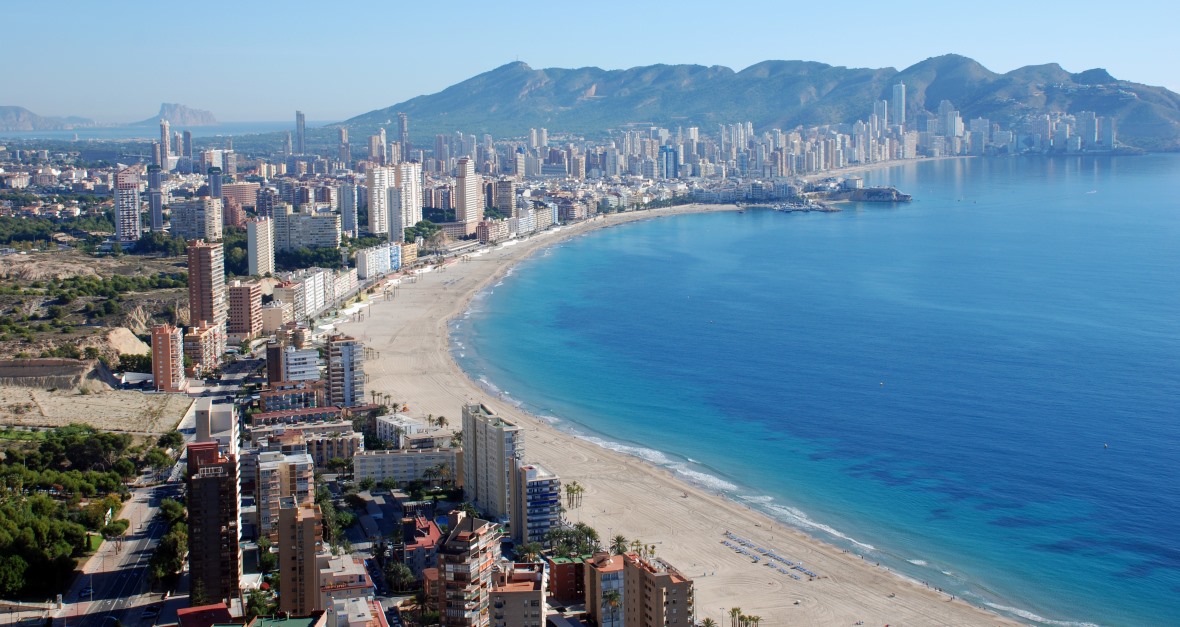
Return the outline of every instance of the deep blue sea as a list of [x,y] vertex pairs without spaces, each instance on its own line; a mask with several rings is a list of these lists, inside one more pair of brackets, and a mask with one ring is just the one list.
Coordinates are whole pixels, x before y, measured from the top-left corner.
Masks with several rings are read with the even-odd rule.
[[452,323],[452,348],[461,366],[495,392],[606,446],[634,454],[909,576],[1023,620],[1051,624],[1174,625],[1180,615],[1180,198],[1180,154],[1133,157],[978,159],[913,163],[871,173],[866,183],[896,185],[916,200],[900,205],[851,204],[841,213],[784,214],[767,210],[667,217],[597,231],[545,249],[474,301],[467,315]]

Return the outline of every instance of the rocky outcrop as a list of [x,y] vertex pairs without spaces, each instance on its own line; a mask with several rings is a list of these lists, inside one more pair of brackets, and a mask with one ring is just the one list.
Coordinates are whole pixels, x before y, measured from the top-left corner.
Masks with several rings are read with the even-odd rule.
[[150,126],[158,124],[162,120],[167,120],[171,126],[182,127],[214,126],[219,123],[211,112],[197,109],[193,109],[179,103],[162,103],[158,114],[152,117],[137,123],[133,126]]

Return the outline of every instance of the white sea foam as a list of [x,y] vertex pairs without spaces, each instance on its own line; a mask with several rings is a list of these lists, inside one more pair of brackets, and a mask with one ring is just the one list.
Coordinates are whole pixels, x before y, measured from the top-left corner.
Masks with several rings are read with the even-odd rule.
[[729,491],[737,489],[737,486],[714,475],[692,469],[685,465],[681,464],[676,464],[672,467],[676,473],[683,476],[691,482],[712,490],[723,491]]
[[908,559],[907,561],[912,564],[918,566],[928,566],[928,562],[924,560],[918,559]]
[[656,465],[667,465],[673,463],[663,452],[653,449],[623,444],[594,436],[586,436],[584,439],[596,445],[606,449],[637,457]]
[[1065,627],[1100,627],[1096,624],[1086,622],[1064,621],[1048,619],[1026,610],[1021,609],[989,602],[985,602],[986,605],[1001,612],[1008,613],[1036,623]]
[[478,381],[483,388],[491,393],[496,394],[500,394],[500,389],[483,376],[478,378]]
[[539,418],[547,423],[552,424],[556,424],[562,422],[560,418],[550,415],[538,415],[538,419]]
[[773,497],[766,495],[737,495],[737,498],[748,502],[762,504],[768,504],[773,502]]
[[871,545],[857,540],[847,535],[828,525],[814,521],[801,511],[795,508],[776,505],[770,505],[769,508],[786,519],[794,525],[818,530],[830,535],[844,540],[869,551],[877,551],[876,547]]
[[580,436],[585,440],[603,448],[639,458],[654,465],[666,467],[693,484],[715,491],[730,491],[738,489],[736,485],[714,475],[691,468],[686,464],[676,462],[660,451],[648,448],[629,445],[594,436]]

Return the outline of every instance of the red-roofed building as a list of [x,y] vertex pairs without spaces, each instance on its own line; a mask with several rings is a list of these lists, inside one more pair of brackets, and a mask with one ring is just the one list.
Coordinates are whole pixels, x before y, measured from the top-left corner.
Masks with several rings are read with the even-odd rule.
[[178,627],[211,627],[215,624],[232,623],[233,619],[226,604],[224,602],[215,604],[186,608],[177,609]]
[[394,557],[406,565],[413,572],[415,579],[421,581],[425,570],[438,566],[437,550],[442,538],[440,529],[435,522],[430,520],[423,516],[419,516],[412,518],[402,518],[402,543],[394,547]]

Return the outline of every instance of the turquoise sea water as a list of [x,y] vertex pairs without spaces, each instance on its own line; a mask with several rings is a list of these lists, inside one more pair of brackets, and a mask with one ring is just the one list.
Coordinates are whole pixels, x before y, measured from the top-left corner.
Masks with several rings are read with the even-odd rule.
[[1033,623],[1173,624],[1180,613],[1180,215],[1180,154],[1142,157],[941,161],[909,164],[870,174],[867,183],[896,185],[917,199],[906,205],[850,205],[839,214],[784,214],[766,210],[671,217],[601,230],[544,250],[476,300],[452,329],[453,350],[461,366],[496,393],[606,446],[634,454],[919,580]]

